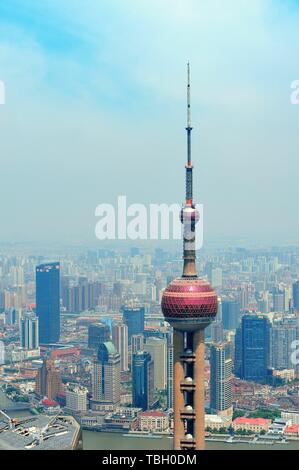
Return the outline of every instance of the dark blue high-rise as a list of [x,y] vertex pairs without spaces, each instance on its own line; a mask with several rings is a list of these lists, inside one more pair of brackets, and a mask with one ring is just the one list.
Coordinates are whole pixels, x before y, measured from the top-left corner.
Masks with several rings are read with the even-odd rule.
[[39,318],[39,339],[41,344],[49,344],[58,342],[60,338],[60,263],[58,262],[52,263],[42,264],[36,267],[36,312]]
[[267,378],[269,363],[270,321],[266,316],[252,314],[243,316],[241,327],[241,340],[239,343],[239,347],[241,347],[241,369],[240,374],[242,379],[247,380],[251,380],[257,382],[266,382]]
[[299,311],[299,281],[296,281],[293,285],[293,304],[294,308],[298,313]]
[[126,306],[122,307],[123,319],[124,323],[128,326],[128,342],[130,346],[131,340],[132,335],[143,334],[144,332],[144,319],[145,311],[144,307]]
[[150,409],[154,402],[154,363],[149,352],[139,352],[133,355],[132,368],[132,384],[133,406],[139,408],[146,410]]

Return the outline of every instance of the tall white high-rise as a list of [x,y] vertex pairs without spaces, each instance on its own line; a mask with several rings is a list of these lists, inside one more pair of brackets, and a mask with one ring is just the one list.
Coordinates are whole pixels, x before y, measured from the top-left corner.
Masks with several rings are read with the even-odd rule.
[[231,346],[229,343],[225,343],[215,343],[211,345],[210,366],[211,364],[210,385],[210,403],[212,412],[226,416],[231,417],[233,412],[232,403],[232,369]]
[[214,288],[221,288],[222,286],[222,269],[217,267],[218,268],[213,268],[211,271],[211,283]]
[[129,370],[128,363],[128,328],[126,324],[121,322],[117,322],[112,324],[112,341],[116,349],[120,356],[120,360],[121,370],[125,372]]
[[31,312],[27,312],[22,315],[20,322],[20,344],[23,349],[28,350],[35,350],[39,348],[39,339],[38,322],[38,318],[35,313]]
[[66,391],[66,407],[71,410],[75,412],[86,412],[88,408],[88,401],[87,397],[88,391],[85,387],[80,386],[76,384],[69,384]]
[[145,349],[151,356],[154,362],[154,386],[156,390],[165,390],[167,382],[167,344],[166,339],[162,338],[154,337],[150,337],[146,339]]
[[93,365],[92,382],[92,389],[93,401],[99,404],[104,404],[116,406],[120,404],[120,356],[112,342],[105,342],[100,345],[97,357]]

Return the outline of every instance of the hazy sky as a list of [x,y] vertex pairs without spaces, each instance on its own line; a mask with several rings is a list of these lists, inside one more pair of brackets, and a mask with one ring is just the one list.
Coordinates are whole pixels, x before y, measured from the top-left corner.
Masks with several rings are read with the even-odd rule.
[[290,103],[291,83],[299,77],[299,1],[261,0],[0,0],[0,78],[6,85],[6,104],[0,106],[0,208],[0,241],[31,240],[85,243],[96,241],[94,234],[96,205],[106,202],[114,204],[118,195],[127,195],[128,203],[181,202],[184,197],[185,133],[185,63],[190,59],[192,70],[193,159],[195,167],[196,201],[205,204],[205,238],[238,237],[270,243],[299,243],[298,203],[299,197],[299,107]]

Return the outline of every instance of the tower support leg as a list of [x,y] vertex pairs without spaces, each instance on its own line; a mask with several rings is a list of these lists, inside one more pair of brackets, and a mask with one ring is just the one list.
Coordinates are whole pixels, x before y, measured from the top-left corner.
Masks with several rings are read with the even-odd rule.
[[182,420],[180,415],[180,411],[184,409],[184,395],[181,389],[180,385],[184,378],[184,366],[181,361],[180,357],[184,350],[184,333],[180,331],[174,330],[173,338],[174,346],[174,359],[173,357],[174,376],[173,378],[175,386],[174,393],[174,450],[181,450],[181,439],[185,436],[184,423]]
[[195,424],[195,430],[194,435],[196,443],[196,450],[204,450],[205,446],[205,401],[204,378],[204,354],[205,350],[204,333],[204,329],[194,332],[193,341],[193,349],[196,357],[194,367],[194,379],[196,384],[196,388],[194,394],[194,407],[196,415]]

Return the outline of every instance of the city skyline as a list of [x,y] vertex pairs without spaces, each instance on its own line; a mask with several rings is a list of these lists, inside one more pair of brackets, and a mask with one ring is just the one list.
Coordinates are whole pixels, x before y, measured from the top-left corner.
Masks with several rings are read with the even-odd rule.
[[[1,78],[6,86],[6,104],[0,107],[0,120],[3,131],[1,142],[1,161],[5,176],[1,190],[6,197],[2,209],[3,219],[1,241],[33,241],[76,243],[97,243],[94,234],[96,220],[94,212],[97,205],[106,202],[114,205],[118,196],[124,194],[130,203],[182,203],[184,189],[180,181],[180,160],[186,143],[180,132],[184,100],[184,65],[189,59],[192,64],[194,85],[193,120],[195,129],[194,152],[197,162],[205,157],[205,165],[196,164],[196,199],[205,206],[205,237],[248,239],[249,243],[282,244],[296,243],[299,233],[295,217],[298,188],[296,177],[298,145],[297,126],[299,107],[290,103],[291,85],[298,77],[296,60],[299,50],[297,30],[298,6],[293,0],[281,4],[277,1],[223,2],[166,2],[161,7],[159,2],[131,2],[129,6],[118,1],[110,2],[76,1],[72,9],[67,2],[46,1],[39,5],[32,1],[12,0],[1,4],[0,62]],[[165,174],[169,178],[165,193]],[[172,171],[168,167],[168,160],[172,160]],[[111,172],[111,160],[116,168]]]
[[[204,462],[205,453],[188,456],[188,450],[299,450],[299,295],[298,154],[297,123],[299,109],[298,36],[299,0],[152,0],[101,0],[3,0],[0,4],[0,142],[2,221],[0,233],[0,450],[131,450],[150,451],[155,463]],[[106,454],[101,463],[124,463],[126,458]],[[157,451],[176,450],[182,453],[159,456]]]

